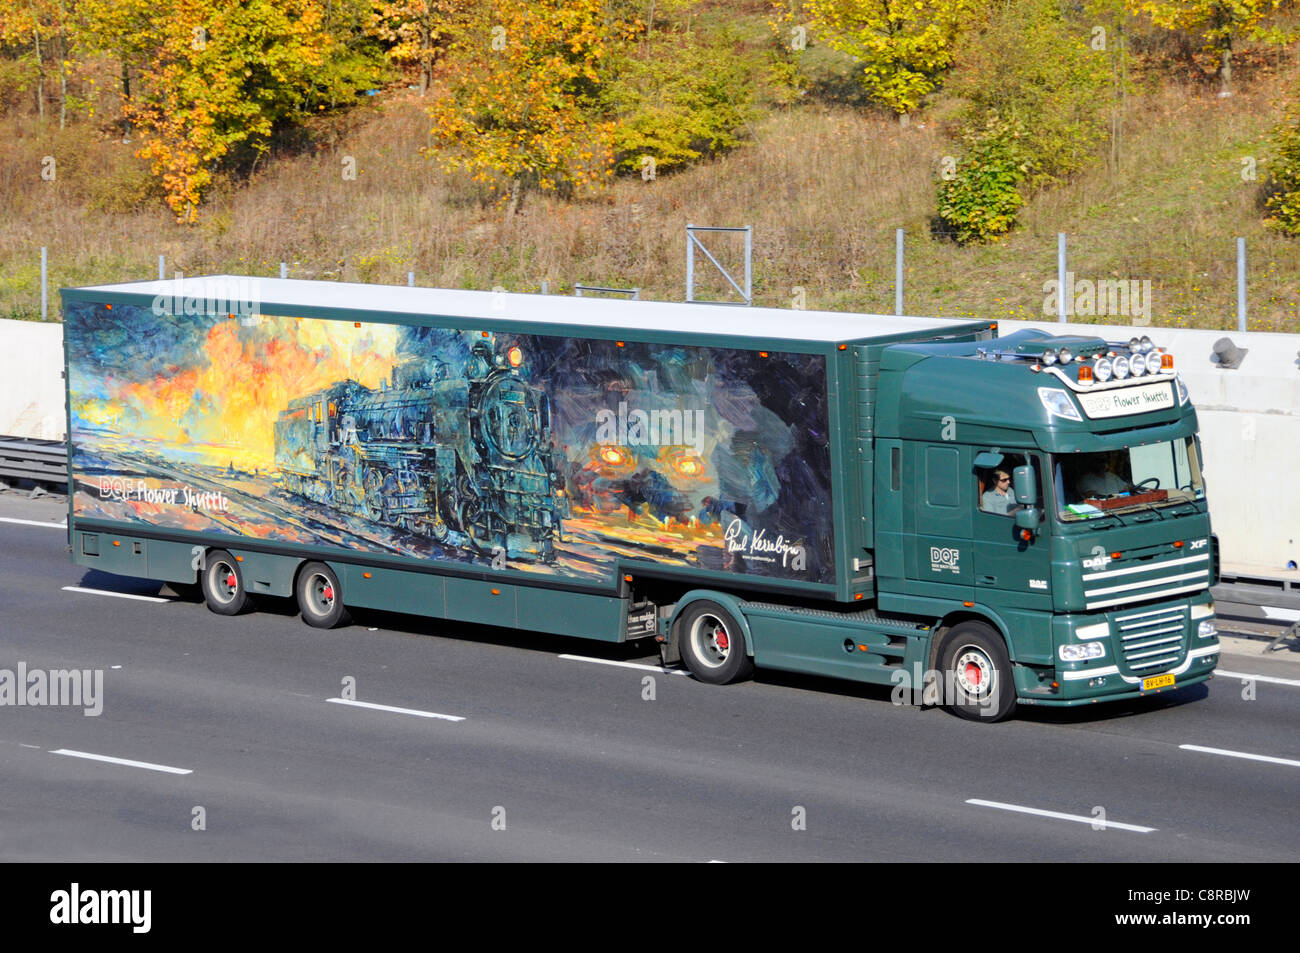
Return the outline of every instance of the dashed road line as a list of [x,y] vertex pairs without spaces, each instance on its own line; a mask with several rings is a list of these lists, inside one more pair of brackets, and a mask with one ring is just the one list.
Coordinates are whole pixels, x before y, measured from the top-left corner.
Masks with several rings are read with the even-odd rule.
[[1187,744],[1181,744],[1180,749],[1185,750],[1258,761],[1295,767],[1300,767],[1300,760],[1288,759],[1265,755]]
[[1155,832],[1156,828],[1105,820],[1099,817],[1076,815],[1019,805],[978,799],[968,799],[965,803],[973,805],[1050,818],[1088,824],[1099,829],[1112,829],[1143,833]]
[[181,775],[187,775],[193,773],[191,769],[187,769],[164,765],[66,749],[58,749],[50,752],[52,754],[67,756],[131,767]]
[[458,716],[412,709],[340,698],[327,698],[327,702],[382,711],[457,722],[466,720],[465,716]]

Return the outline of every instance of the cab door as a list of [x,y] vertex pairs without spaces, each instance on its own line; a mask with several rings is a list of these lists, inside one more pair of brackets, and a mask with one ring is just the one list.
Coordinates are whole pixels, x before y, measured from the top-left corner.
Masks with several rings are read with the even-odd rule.
[[912,452],[906,455],[912,466],[904,468],[904,492],[911,490],[911,507],[904,507],[911,516],[911,545],[907,547],[907,590],[910,594],[960,601],[972,601],[974,583],[972,543],[973,489],[966,475],[971,468],[969,447],[951,444],[939,445],[912,442],[906,445]]
[[[976,453],[970,481],[977,495],[974,510],[974,581],[976,600],[1012,607],[1047,610],[1052,609],[1050,539],[1045,520],[1029,541],[1023,538],[1021,529],[1015,525],[1015,516],[989,512],[980,506],[979,493],[988,487],[990,470],[985,466],[999,451],[982,449]],[[1001,462],[990,465],[1009,473],[1027,463],[1033,467],[1038,489],[1038,509],[1043,513],[1048,503],[1043,494],[1043,461],[1038,454],[1001,454]],[[990,590],[997,592],[995,601]]]

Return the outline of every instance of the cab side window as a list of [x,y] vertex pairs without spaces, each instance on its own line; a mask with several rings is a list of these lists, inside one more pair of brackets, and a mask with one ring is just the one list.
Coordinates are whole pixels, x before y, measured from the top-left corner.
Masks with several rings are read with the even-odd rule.
[[977,452],[974,470],[977,482],[976,493],[977,508],[982,512],[1000,516],[1012,517],[1020,507],[1016,502],[1013,484],[1013,475],[1015,468],[1026,465],[1027,459],[1023,454],[1003,453],[991,449]]

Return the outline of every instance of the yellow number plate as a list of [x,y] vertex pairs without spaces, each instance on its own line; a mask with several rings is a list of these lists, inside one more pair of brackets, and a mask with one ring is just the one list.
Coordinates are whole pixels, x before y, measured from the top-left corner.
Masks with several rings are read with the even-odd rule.
[[1156,689],[1171,686],[1175,684],[1175,677],[1172,673],[1144,679],[1142,685],[1144,691]]

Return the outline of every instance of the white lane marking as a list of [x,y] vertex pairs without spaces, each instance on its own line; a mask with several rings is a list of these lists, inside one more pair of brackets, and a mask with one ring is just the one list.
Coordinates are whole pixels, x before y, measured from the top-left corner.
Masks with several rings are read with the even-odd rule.
[[1300,767],[1300,760],[1285,759],[1277,757],[1195,745],[1183,744],[1180,749],[1258,761],[1296,767]]
[[672,669],[657,665],[610,660],[566,654],[562,654],[557,657],[564,660],[580,661],[633,669],[658,672],[677,675],[688,675],[690,674],[685,668]]
[[1258,675],[1233,672],[1219,669],[1214,673],[1219,676],[1224,676],[1268,683],[1296,686],[1300,686],[1300,680],[1294,679],[1288,679],[1279,677]]
[[340,698],[327,698],[327,702],[383,711],[458,722],[466,720],[465,717],[424,711]]
[[165,603],[173,601],[167,598],[114,592],[103,590],[71,586],[63,586],[63,591],[100,595],[158,603]]
[[26,748],[40,750],[40,746],[27,744],[25,743],[20,743],[20,746]]
[[29,520],[14,518],[6,518],[0,517],[0,522],[22,525],[67,529],[67,523],[57,523]]
[[1145,833],[1155,832],[1156,828],[1135,825],[1102,819],[1098,817],[1076,815],[1005,803],[976,799],[968,799],[965,803],[981,806],[1045,817],[1094,825],[1102,829],[1114,829]]
[[53,754],[68,756],[132,767],[145,769],[174,774],[185,775],[193,773],[191,769],[185,769],[164,765],[108,756],[66,749],[58,749],[49,752]]

